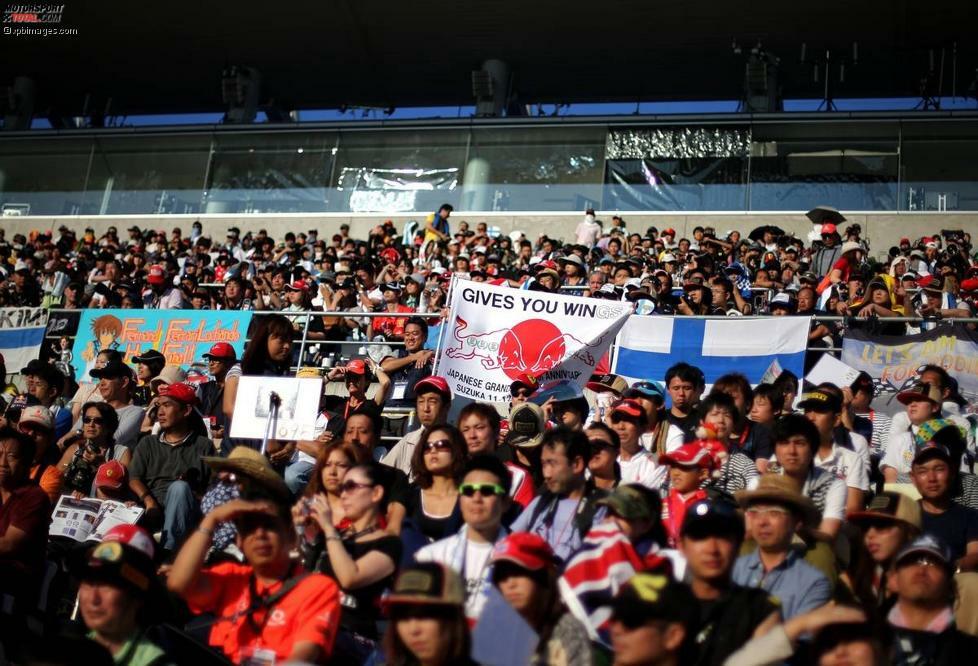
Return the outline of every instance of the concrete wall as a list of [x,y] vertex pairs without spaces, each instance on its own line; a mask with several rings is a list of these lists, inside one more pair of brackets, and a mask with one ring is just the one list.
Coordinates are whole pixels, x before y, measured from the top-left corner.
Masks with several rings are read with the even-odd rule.
[[[388,219],[392,219],[400,230],[411,219],[423,224],[424,214],[373,215],[314,214],[266,215],[232,215],[56,216],[1,217],[0,225],[10,239],[14,233],[28,233],[32,230],[53,230],[63,224],[81,234],[89,225],[100,235],[110,226],[116,226],[122,239],[128,237],[124,230],[134,224],[142,228],[171,229],[178,226],[187,234],[193,221],[200,220],[205,234],[221,240],[230,226],[237,226],[244,232],[266,229],[270,235],[277,238],[290,231],[297,233],[316,228],[321,237],[333,235],[342,223],[349,223],[354,238],[365,238],[370,229]],[[855,213],[846,215],[850,223],[859,223],[870,242],[873,256],[883,254],[903,236],[913,239],[936,233],[943,229],[962,229],[978,237],[978,212],[964,213]],[[744,213],[724,214],[682,213],[629,214],[624,216],[628,229],[643,233],[648,226],[675,228],[679,237],[690,236],[694,226],[713,226],[719,235],[736,228],[746,235],[751,229],[763,224],[774,224],[804,239],[811,229],[811,224],[803,214],[787,213]],[[500,227],[504,233],[519,229],[532,239],[542,234],[566,240],[573,240],[573,231],[582,216],[578,213],[533,213],[525,214],[456,212],[452,217],[453,224],[466,219],[473,228],[478,221]],[[599,212],[598,216],[608,226],[613,212]]]

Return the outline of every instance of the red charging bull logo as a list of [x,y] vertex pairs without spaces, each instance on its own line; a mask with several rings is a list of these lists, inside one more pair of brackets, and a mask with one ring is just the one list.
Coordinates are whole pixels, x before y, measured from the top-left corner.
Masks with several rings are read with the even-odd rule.
[[521,322],[512,327],[481,333],[468,333],[468,322],[457,316],[453,335],[458,344],[447,349],[445,353],[449,358],[466,360],[480,358],[482,367],[487,370],[500,369],[512,380],[523,374],[539,377],[559,364],[566,357],[568,343],[579,348],[570,355],[593,368],[595,360],[587,347],[600,344],[600,338],[589,345],[569,334],[561,332],[559,328],[549,321],[541,319],[530,319]]

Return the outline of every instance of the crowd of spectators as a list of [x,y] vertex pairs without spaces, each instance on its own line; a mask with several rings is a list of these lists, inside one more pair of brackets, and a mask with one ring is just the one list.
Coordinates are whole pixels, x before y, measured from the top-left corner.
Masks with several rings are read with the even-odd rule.
[[[863,373],[848,386],[806,384],[789,372],[756,387],[734,372],[706,387],[702,368],[678,362],[665,375],[634,382],[606,373],[545,401],[536,376],[515,379],[508,404],[467,403],[459,412],[447,380],[433,373],[428,329],[443,316],[451,277],[509,287],[630,301],[642,315],[812,315],[811,346],[835,347],[846,326],[899,334],[974,315],[978,270],[968,234],[951,232],[903,242],[874,258],[858,227],[827,206],[811,211],[814,241],[764,226],[748,237],[698,227],[685,239],[669,228],[633,232],[619,216],[606,227],[588,210],[570,242],[451,223],[447,205],[404,233],[386,222],[358,241],[344,224],[327,242],[315,230],[276,239],[231,228],[222,243],[205,236],[199,222],[188,233],[127,229],[128,238],[62,229],[0,240],[0,304],[77,311],[86,308],[250,309],[259,311],[242,357],[226,342],[208,349],[206,378],[199,381],[152,349],[128,359],[110,347],[91,354],[93,384],[74,384],[70,340],[57,340],[6,386],[0,428],[0,636],[4,659],[27,664],[424,664],[524,663],[581,666],[592,664],[953,664],[978,647],[978,489],[975,409],[943,366],[924,366],[897,398],[900,409],[888,416],[872,409],[873,379]],[[308,363],[323,368],[324,390],[311,440],[258,442],[229,437],[241,376],[291,376]],[[136,511],[93,542],[50,533],[50,525],[90,499]],[[336,358],[343,342],[379,339],[393,344],[383,357]]]

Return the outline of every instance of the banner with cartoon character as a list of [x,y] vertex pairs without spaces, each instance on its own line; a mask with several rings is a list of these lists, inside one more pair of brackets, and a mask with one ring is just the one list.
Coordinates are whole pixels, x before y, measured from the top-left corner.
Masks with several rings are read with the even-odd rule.
[[529,375],[541,383],[557,380],[568,380],[584,385],[632,311],[632,304],[503,287],[457,279],[453,285],[450,313],[442,327],[436,373],[446,378],[454,394],[480,401],[505,402],[510,399],[510,385],[520,375]]
[[[894,336],[875,335],[862,330],[848,330],[843,339],[842,361],[858,370],[867,372],[874,380],[877,399],[889,403],[895,394],[908,387],[915,381],[922,366],[932,364],[943,367],[958,381],[960,394],[966,399],[973,400],[978,396],[978,334],[961,324],[939,326],[916,335]],[[902,407],[894,401],[895,409]]]
[[90,373],[99,352],[105,349],[117,349],[122,353],[125,361],[129,363],[134,356],[154,348],[164,354],[168,365],[179,365],[192,374],[206,374],[206,363],[203,356],[214,343],[223,342],[231,344],[240,360],[243,352],[252,312],[248,311],[101,309],[89,309],[82,312],[73,348],[76,381],[91,382]]

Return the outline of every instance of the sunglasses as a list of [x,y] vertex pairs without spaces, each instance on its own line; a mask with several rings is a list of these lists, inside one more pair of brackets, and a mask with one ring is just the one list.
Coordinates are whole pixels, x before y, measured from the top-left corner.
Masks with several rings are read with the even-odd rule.
[[450,440],[446,439],[439,440],[434,440],[427,442],[424,448],[425,452],[433,452],[450,451],[452,447]]
[[477,493],[483,497],[501,496],[506,493],[505,489],[498,484],[463,484],[459,486],[459,491],[463,496],[472,498]]
[[90,424],[103,425],[105,420],[101,417],[96,417],[86,416],[82,419],[84,424]]
[[351,480],[347,480],[341,484],[339,488],[341,494],[345,492],[352,492],[356,490],[367,488],[371,488],[376,484],[367,484],[361,483]]

